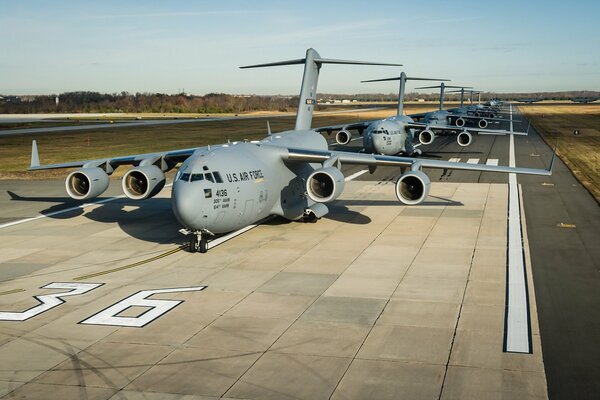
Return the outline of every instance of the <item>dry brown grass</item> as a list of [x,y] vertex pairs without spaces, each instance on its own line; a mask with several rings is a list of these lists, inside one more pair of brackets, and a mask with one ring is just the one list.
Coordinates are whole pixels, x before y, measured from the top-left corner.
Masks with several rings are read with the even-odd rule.
[[[556,143],[558,147],[557,152],[561,159],[570,169],[576,177],[596,199],[600,204],[600,103],[590,104],[537,104],[524,106],[520,105],[520,109],[552,148]],[[576,128],[580,135],[573,135]]]
[[[267,118],[257,119],[200,122],[196,123],[110,129],[90,130],[76,132],[4,137],[0,137],[0,179],[25,179],[58,178],[66,175],[64,170],[55,170],[32,172],[27,172],[30,160],[32,138],[37,140],[41,162],[47,164],[153,152],[225,143],[228,139],[233,141],[262,139],[266,134]],[[395,108],[390,109],[350,113],[330,114],[314,117],[313,122],[314,127],[340,124],[370,119],[384,118],[395,114]],[[276,132],[294,128],[295,115],[283,116],[277,112],[278,117],[270,120],[271,130]],[[408,113],[422,112],[436,107],[432,104],[406,107]],[[127,168],[119,168],[114,176],[121,176]]]

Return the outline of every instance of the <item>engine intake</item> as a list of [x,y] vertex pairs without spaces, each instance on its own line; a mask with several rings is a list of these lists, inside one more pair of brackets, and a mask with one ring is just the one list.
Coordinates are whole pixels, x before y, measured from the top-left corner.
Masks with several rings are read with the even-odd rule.
[[479,128],[484,129],[488,126],[488,124],[487,120],[483,119],[480,119],[478,122],[478,124]]
[[396,184],[395,189],[398,200],[402,203],[408,205],[414,205],[422,203],[428,195],[430,188],[430,181],[427,175],[421,171],[409,171],[401,175]]
[[472,142],[473,138],[470,132],[466,131],[463,131],[457,135],[457,144],[463,147],[469,146]]
[[343,191],[345,184],[345,179],[340,170],[334,167],[327,167],[313,171],[306,181],[306,190],[309,198],[315,202],[320,203],[326,203],[335,200]]
[[342,129],[336,133],[336,142],[341,145],[345,145],[347,144],[351,141],[352,137],[351,133],[348,131],[344,129]]
[[435,133],[428,129],[422,130],[419,134],[418,138],[421,144],[426,145],[430,144],[434,141],[435,137]]
[[466,122],[464,118],[460,117],[455,120],[455,125],[459,127],[461,127],[465,126]]
[[67,176],[65,184],[68,195],[72,198],[78,200],[84,200],[95,197],[101,194],[108,188],[109,182],[109,178],[106,172],[102,169],[98,167],[93,167],[91,168],[82,168],[74,171]]
[[162,170],[158,167],[154,165],[147,165],[133,168],[126,172],[122,179],[122,187],[123,191],[128,198],[135,200],[139,200],[152,197],[159,193],[165,185],[166,179]]

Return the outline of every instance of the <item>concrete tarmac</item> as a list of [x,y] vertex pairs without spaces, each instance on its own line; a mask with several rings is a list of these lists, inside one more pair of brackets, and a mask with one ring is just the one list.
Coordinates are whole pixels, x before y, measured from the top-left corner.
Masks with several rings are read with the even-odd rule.
[[[506,175],[460,171],[427,171],[433,183],[429,201],[417,207],[399,206],[393,194],[393,182],[399,171],[388,167],[358,176],[332,208],[330,215],[313,225],[275,220],[236,237],[203,255],[174,251],[184,240],[171,213],[167,189],[157,198],[138,203],[123,199],[0,229],[0,311],[23,311],[38,304],[32,297],[64,290],[39,289],[52,282],[83,282],[104,284],[80,296],[65,297],[65,303],[22,322],[0,321],[0,357],[9,365],[0,376],[0,396],[44,399],[49,387],[65,398],[176,398],[184,394],[194,398],[405,398],[591,398],[597,391],[598,284],[597,267],[598,209],[559,161],[552,177],[520,177],[531,260],[528,264],[533,354],[502,353],[506,280],[506,235],[507,179]],[[0,181],[0,224],[77,205],[64,197],[64,181],[18,182]],[[207,285],[203,291],[155,295],[150,298],[185,301],[143,327],[79,324],[83,320],[139,292],[153,289],[189,287]],[[469,148],[458,147],[452,137],[441,137],[424,149],[428,157],[471,159],[508,165],[508,137],[477,137]],[[517,166],[547,167],[550,151],[533,131],[528,138],[517,137]],[[133,305],[116,316],[142,318],[148,307]],[[117,181],[112,183],[106,197],[120,194]],[[576,224],[575,228],[561,228],[558,221]],[[344,171],[347,176],[362,169],[352,166]]]
[[[544,368],[538,339],[533,354],[502,353],[506,233],[506,186],[501,184],[436,183],[430,201],[423,206],[405,207],[396,203],[391,182],[351,181],[341,199],[333,205],[331,214],[314,225],[276,220],[260,226],[202,255],[178,251],[149,263],[136,263],[171,251],[184,241],[170,210],[168,190],[139,207],[123,199],[84,209],[82,213],[64,218],[46,218],[1,229],[2,269],[30,271],[0,282],[0,309],[19,313],[36,305],[34,297],[58,291],[40,288],[53,282],[103,284],[84,294],[65,298],[65,302],[26,320],[0,322],[0,393],[10,398],[47,398],[48,391],[62,398],[128,399],[153,397],[160,398],[285,398],[474,398],[513,397],[525,394],[546,398]],[[153,300],[175,300],[183,302],[141,327],[118,326],[145,315],[149,304],[132,302],[113,316],[112,325],[80,323],[141,291],[206,286],[203,291],[154,295]]]

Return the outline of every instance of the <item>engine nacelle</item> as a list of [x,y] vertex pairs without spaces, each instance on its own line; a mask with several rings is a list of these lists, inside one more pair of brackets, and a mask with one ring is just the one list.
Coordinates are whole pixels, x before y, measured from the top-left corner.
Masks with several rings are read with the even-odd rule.
[[404,204],[409,205],[415,205],[424,201],[430,190],[430,180],[424,172],[420,171],[409,171],[400,176],[400,177],[396,183],[395,189],[398,200]]
[[334,167],[327,167],[313,171],[306,181],[306,190],[309,198],[315,202],[320,203],[326,203],[335,200],[343,191],[345,184],[345,177],[339,169]]
[[479,128],[484,129],[488,126],[488,124],[487,120],[483,119],[480,119],[478,122],[478,124]]
[[95,197],[103,193],[109,187],[109,178],[106,172],[102,169],[98,167],[94,167],[90,168],[82,168],[72,172],[67,177],[65,183],[67,193],[72,198],[78,200],[84,200]]
[[493,119],[494,118],[497,116],[492,112],[491,111],[488,115],[488,117]]
[[466,131],[462,131],[464,132],[460,132],[457,136],[457,142],[459,146],[464,147],[469,146],[472,142],[473,138],[470,132]]
[[466,122],[464,118],[460,117],[455,120],[455,125],[459,127],[461,127],[465,126]]
[[139,200],[149,198],[154,196],[160,192],[164,186],[166,181],[165,175],[161,169],[155,165],[148,165],[132,168],[126,172],[122,179],[122,188],[125,195],[129,198],[135,200]]
[[434,141],[435,137],[435,133],[428,129],[422,130],[419,134],[418,138],[421,144],[426,145],[430,144]]
[[336,142],[341,145],[345,145],[349,143],[351,141],[352,137],[351,133],[349,131],[342,129],[336,133]]

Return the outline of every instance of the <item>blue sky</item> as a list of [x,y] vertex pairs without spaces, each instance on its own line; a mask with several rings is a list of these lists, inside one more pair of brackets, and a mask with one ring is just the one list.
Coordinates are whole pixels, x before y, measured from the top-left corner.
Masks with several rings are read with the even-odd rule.
[[187,93],[202,94],[210,92],[272,94],[297,94],[300,84],[302,67],[294,66],[240,71],[240,65],[300,58],[310,46],[324,57],[400,63],[405,67],[324,66],[319,83],[319,92],[341,93],[392,92],[398,90],[395,83],[360,84],[360,80],[397,76],[402,69],[409,75],[452,79],[452,84],[470,85],[483,90],[507,92],[574,90],[600,90],[600,36],[597,25],[600,14],[600,1],[387,1],[127,1],[18,1],[0,0],[0,93],[37,94],[82,90],[109,92],[129,91],[174,93],[183,88]]

